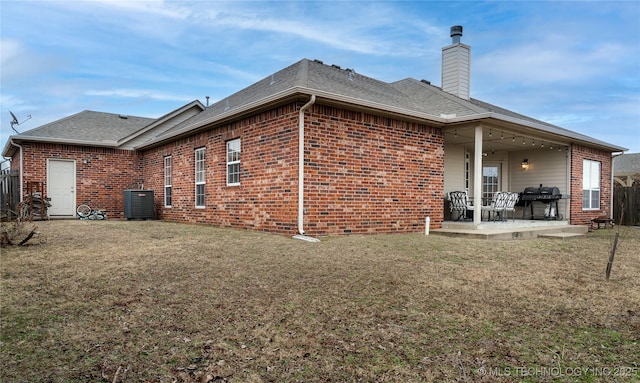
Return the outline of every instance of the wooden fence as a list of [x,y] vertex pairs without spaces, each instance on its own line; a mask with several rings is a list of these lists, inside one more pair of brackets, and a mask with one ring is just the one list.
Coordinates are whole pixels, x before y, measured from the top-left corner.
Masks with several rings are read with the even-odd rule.
[[19,173],[18,171],[12,171],[9,169],[3,169],[0,173],[0,217],[4,218],[11,217],[11,212],[15,211],[16,207],[20,200]]
[[[640,225],[640,185],[637,183],[630,187],[625,187],[621,185],[615,185],[614,188],[613,198],[614,204],[614,222],[629,226],[636,226]],[[622,221],[619,220],[622,214]]]

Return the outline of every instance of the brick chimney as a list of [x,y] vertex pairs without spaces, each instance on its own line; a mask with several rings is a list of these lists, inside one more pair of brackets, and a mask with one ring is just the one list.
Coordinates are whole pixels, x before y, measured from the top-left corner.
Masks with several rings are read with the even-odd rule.
[[460,41],[462,34],[463,26],[452,26],[450,30],[450,35],[452,38],[452,45],[442,48],[442,89],[447,92],[467,100],[470,98],[470,46],[461,43]]

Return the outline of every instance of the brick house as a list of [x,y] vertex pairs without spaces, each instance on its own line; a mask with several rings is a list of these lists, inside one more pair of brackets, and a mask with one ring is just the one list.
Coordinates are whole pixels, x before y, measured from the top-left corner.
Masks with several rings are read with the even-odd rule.
[[[425,217],[430,217],[432,229],[440,227],[445,217],[445,193],[455,190],[467,190],[477,201],[488,197],[496,190],[522,191],[526,186],[556,185],[567,198],[561,200],[559,210],[572,224],[587,224],[591,218],[611,213],[612,154],[627,150],[469,97],[470,47],[460,42],[461,27],[452,27],[452,45],[443,48],[442,88],[411,78],[389,83],[315,60],[304,59],[208,107],[196,100],[156,120],[86,111],[9,138],[3,152],[15,170],[20,168],[24,192],[28,182],[41,181],[45,193],[52,198],[52,216],[73,216],[76,204],[85,203],[107,210],[110,217],[123,217],[123,189],[138,188],[154,190],[156,218],[169,221],[201,223],[290,234],[320,235],[354,233],[420,232],[425,230]],[[474,214],[475,223],[480,221],[480,214]]]

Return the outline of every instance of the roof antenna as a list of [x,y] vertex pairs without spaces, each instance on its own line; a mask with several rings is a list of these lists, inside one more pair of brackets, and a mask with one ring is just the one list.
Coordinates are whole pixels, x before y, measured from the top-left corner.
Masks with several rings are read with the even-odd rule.
[[10,123],[12,129],[16,134],[20,134],[14,127],[15,125],[19,125],[30,119],[31,119],[31,115],[28,115],[26,119],[21,122],[19,122],[17,118],[13,112],[9,111],[10,114],[12,118],[12,120]]
[[208,109],[209,105],[209,98],[210,98],[209,96],[205,96],[206,100],[206,106]]

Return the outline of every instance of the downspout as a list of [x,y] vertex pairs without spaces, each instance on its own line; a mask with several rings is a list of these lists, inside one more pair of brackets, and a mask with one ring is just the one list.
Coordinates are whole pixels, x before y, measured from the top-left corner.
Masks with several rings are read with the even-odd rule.
[[19,164],[20,170],[19,169],[19,174],[20,194],[19,192],[20,198],[20,202],[23,202],[23,151],[23,147],[20,145],[14,142],[13,139],[10,139],[10,143],[20,149],[20,157]]
[[300,235],[305,235],[304,226],[304,125],[304,112],[316,102],[316,96],[312,94],[310,100],[299,110],[299,171],[298,194],[298,231]]

